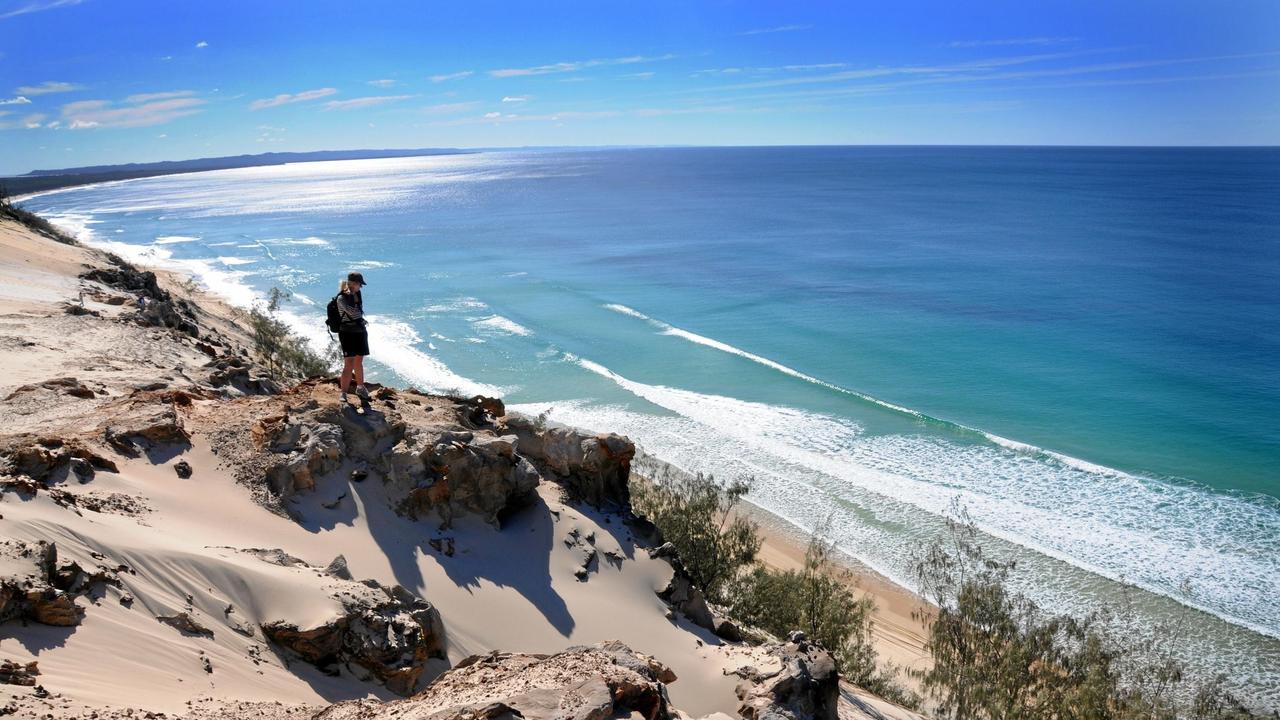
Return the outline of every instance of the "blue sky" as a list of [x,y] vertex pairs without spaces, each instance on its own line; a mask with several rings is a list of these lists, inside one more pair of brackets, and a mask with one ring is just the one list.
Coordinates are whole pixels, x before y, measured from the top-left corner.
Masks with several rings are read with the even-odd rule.
[[126,0],[0,0],[0,174],[34,169],[273,151],[398,147],[642,144],[1015,144],[1280,145],[1280,2],[1273,0],[1054,2],[696,2],[282,2],[133,2]]

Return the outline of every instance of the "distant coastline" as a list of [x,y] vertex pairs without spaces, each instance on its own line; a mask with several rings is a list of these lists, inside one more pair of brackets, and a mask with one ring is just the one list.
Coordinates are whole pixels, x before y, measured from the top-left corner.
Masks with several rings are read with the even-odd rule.
[[414,149],[378,149],[296,152],[276,152],[175,161],[92,166],[47,170],[35,170],[23,175],[0,178],[0,184],[10,196],[16,196],[99,183],[205,171],[279,165],[297,163],[343,160],[416,157],[440,155],[471,154],[478,150],[450,148],[418,148]]

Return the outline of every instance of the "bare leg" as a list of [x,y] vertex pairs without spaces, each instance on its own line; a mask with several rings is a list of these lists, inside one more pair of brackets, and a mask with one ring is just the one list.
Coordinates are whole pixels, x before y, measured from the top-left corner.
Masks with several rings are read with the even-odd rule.
[[353,362],[354,378],[357,386],[364,386],[363,363],[364,356],[357,356],[352,358]]
[[344,364],[339,384],[341,393],[346,393],[348,389],[357,358],[349,357],[344,357]]

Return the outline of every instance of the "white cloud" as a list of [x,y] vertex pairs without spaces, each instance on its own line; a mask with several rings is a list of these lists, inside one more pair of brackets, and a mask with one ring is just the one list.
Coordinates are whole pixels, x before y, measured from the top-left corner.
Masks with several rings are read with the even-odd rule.
[[396,80],[392,79],[378,79],[367,81],[367,84],[373,86],[383,88],[388,88],[396,84]]
[[11,99],[4,100],[0,100],[0,105],[11,105],[30,104],[31,102],[29,99],[23,96],[18,96]]
[[286,93],[277,95],[272,98],[255,100],[249,106],[249,110],[257,110],[275,107],[287,104],[309,101],[333,95],[339,92],[334,88],[321,88],[292,94]]
[[530,96],[504,96],[500,102],[507,103],[520,103],[527,102],[530,98]]
[[474,71],[462,71],[449,74],[439,74],[431,76],[430,80],[435,83],[461,79],[474,75]]
[[661,56],[639,56],[639,55],[605,59],[596,59],[581,61],[563,62],[524,68],[508,68],[488,71],[490,76],[499,78],[573,72],[593,67],[654,62],[677,58],[673,53]]
[[45,81],[39,85],[31,86],[21,86],[14,91],[20,95],[25,95],[36,96],[45,94],[69,92],[83,89],[83,86],[71,83],[54,81]]
[[481,104],[477,101],[470,101],[468,102],[443,103],[430,106],[423,108],[422,112],[433,115],[441,115],[457,113],[472,109]]
[[486,119],[496,119],[501,117],[503,115],[499,112],[490,112],[486,113],[482,116]]
[[170,61],[174,58],[173,57],[172,55],[168,55],[160,58],[161,61]]
[[111,128],[128,128],[158,125],[201,112],[206,100],[184,94],[164,93],[133,95],[120,103],[103,100],[88,100],[69,103],[63,106],[61,112],[70,129]]
[[814,25],[804,24],[806,25],[795,24],[767,28],[755,29],[739,33],[738,34],[742,36],[746,36],[786,32],[791,32],[811,29]]
[[627,78],[648,79],[654,77],[656,73],[652,71],[645,72],[641,72],[624,74],[619,77]]
[[23,124],[26,129],[37,129],[41,128],[43,123],[47,116],[43,114],[33,114],[23,118]]
[[338,101],[330,101],[325,104],[325,109],[330,110],[348,110],[369,107],[404,100],[414,96],[409,95],[396,95],[392,96],[371,96]]
[[6,19],[25,14],[37,12],[68,6],[72,6],[80,4],[84,0],[37,0],[28,3],[13,10],[0,14],[0,20]]
[[201,49],[206,48],[210,45],[207,41],[201,40],[195,44],[195,47]]
[[151,102],[157,100],[195,96],[195,91],[186,90],[184,91],[176,91],[140,94],[131,95],[126,98],[126,102],[135,104]]
[[960,48],[998,46],[1015,46],[1038,45],[1038,46],[1069,43],[1080,39],[1076,37],[1028,37],[1004,39],[955,41],[948,44],[949,47]]

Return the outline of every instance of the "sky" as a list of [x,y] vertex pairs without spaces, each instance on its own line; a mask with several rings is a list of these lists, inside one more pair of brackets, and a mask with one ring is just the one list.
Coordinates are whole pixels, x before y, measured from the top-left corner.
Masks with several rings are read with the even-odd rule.
[[64,167],[282,151],[377,148],[603,145],[970,144],[1062,145],[1280,145],[1280,0],[1108,0],[824,2],[700,1],[592,2],[267,1],[0,0],[0,175]]

